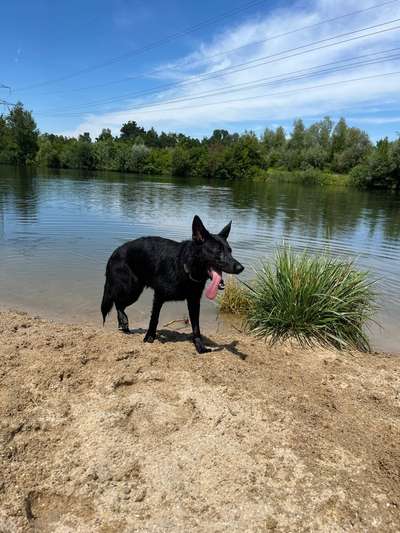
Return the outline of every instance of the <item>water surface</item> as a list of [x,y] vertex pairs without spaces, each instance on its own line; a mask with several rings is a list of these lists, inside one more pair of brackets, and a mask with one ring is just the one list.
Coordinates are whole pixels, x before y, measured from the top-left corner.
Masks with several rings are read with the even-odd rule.
[[[88,175],[71,171],[25,171],[0,165],[0,306],[22,308],[51,318],[100,323],[99,306],[104,280],[105,263],[114,248],[126,241],[144,235],[158,235],[178,240],[190,238],[192,216],[198,213],[212,232],[219,231],[229,220],[233,220],[230,242],[237,259],[247,267],[241,278],[252,277],[252,268],[261,258],[271,256],[275,245],[288,242],[297,250],[319,251],[329,249],[332,254],[355,257],[359,267],[368,269],[378,280],[381,309],[378,318],[384,328],[373,328],[373,343],[376,348],[400,352],[400,196],[388,192],[360,191],[343,188],[327,188],[280,183],[226,182],[218,183],[143,177],[113,173],[95,173]],[[151,291],[145,291],[138,303],[128,309],[132,327],[146,326],[151,302]],[[203,301],[202,324],[205,332],[218,327],[215,302]],[[185,303],[165,304],[161,317],[160,324],[187,316]],[[114,328],[115,315],[110,318]]]

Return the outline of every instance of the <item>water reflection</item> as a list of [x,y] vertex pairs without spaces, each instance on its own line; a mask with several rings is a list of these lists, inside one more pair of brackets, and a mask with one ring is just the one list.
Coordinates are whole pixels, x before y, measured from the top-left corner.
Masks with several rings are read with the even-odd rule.
[[[308,187],[289,184],[249,182],[224,183],[146,177],[142,178],[114,173],[83,173],[67,171],[36,172],[0,166],[0,303],[38,309],[54,314],[97,319],[99,296],[103,279],[105,261],[112,250],[121,243],[140,235],[153,234],[178,239],[189,238],[192,215],[198,212],[213,231],[219,230],[228,220],[233,219],[231,242],[238,260],[249,267],[260,258],[271,255],[275,244],[287,241],[298,249],[322,250],[328,248],[332,253],[356,256],[359,265],[369,269],[378,277],[384,307],[380,317],[386,327],[377,340],[379,345],[396,351],[400,338],[396,324],[399,318],[400,268],[400,196],[387,192],[371,192],[348,189]],[[207,317],[210,321],[215,319],[215,306],[207,302],[204,308]],[[245,274],[251,277],[251,268],[246,268]]]

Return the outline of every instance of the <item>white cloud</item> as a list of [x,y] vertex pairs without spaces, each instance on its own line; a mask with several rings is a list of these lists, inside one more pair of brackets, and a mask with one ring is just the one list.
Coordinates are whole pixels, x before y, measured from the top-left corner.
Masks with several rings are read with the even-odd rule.
[[[256,82],[263,78],[278,76],[332,62],[387,50],[398,46],[398,31],[392,31],[330,47],[319,46],[312,52],[277,61],[277,55],[264,64],[235,72],[226,72],[224,76],[198,82],[192,77],[208,75],[218,70],[279,53],[303,45],[400,17],[400,7],[397,3],[298,32],[288,33],[304,26],[308,26],[374,5],[377,1],[338,0],[315,0],[307,9],[293,5],[289,8],[272,11],[262,18],[237,25],[229,30],[215,35],[211,42],[203,43],[189,55],[165,65],[160,65],[156,82],[187,81],[185,85],[173,87],[156,96],[123,102],[119,110],[87,115],[75,130],[67,133],[75,135],[88,130],[94,137],[105,126],[117,133],[123,121],[134,120],[147,127],[153,126],[160,130],[182,130],[196,132],[223,126],[228,127],[264,121],[266,125],[300,116],[304,118],[353,112],[356,107],[359,115],[360,107],[382,107],[383,102],[399,103],[400,76],[383,76],[393,71],[400,71],[400,60],[394,59],[373,65],[357,66],[342,72],[320,74],[317,78],[308,78],[296,81],[283,81],[270,86],[251,88],[218,96],[204,96],[200,100],[168,104],[155,108],[132,109],[156,101],[194,97],[200,94],[227,89],[230,85]],[[349,79],[373,76],[379,77],[346,84]],[[325,85],[313,91],[307,88],[314,85]],[[227,55],[229,49],[246,46]],[[375,28],[362,33],[370,33],[384,28]],[[282,37],[267,39],[285,33]],[[385,27],[398,26],[400,22]]]
[[360,123],[375,125],[396,124],[400,127],[400,116],[397,115],[395,116],[369,117],[349,117],[348,121],[356,121]]

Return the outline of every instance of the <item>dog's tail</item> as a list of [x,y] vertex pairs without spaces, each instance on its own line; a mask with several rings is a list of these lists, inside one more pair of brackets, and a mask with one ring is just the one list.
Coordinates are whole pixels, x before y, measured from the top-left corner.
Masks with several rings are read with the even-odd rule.
[[101,306],[101,311],[103,318],[103,326],[104,324],[107,316],[111,310],[113,306],[113,300],[111,292],[111,289],[109,281],[107,274],[106,275],[106,281],[105,283],[103,296]]

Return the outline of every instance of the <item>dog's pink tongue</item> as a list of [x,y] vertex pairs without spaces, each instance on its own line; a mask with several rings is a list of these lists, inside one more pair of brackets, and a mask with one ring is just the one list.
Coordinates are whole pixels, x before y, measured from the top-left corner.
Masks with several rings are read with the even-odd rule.
[[212,299],[210,300],[215,299],[216,296],[218,291],[219,284],[222,278],[222,276],[213,270],[211,270],[212,275],[212,279],[211,282],[207,288],[206,293],[207,298]]

